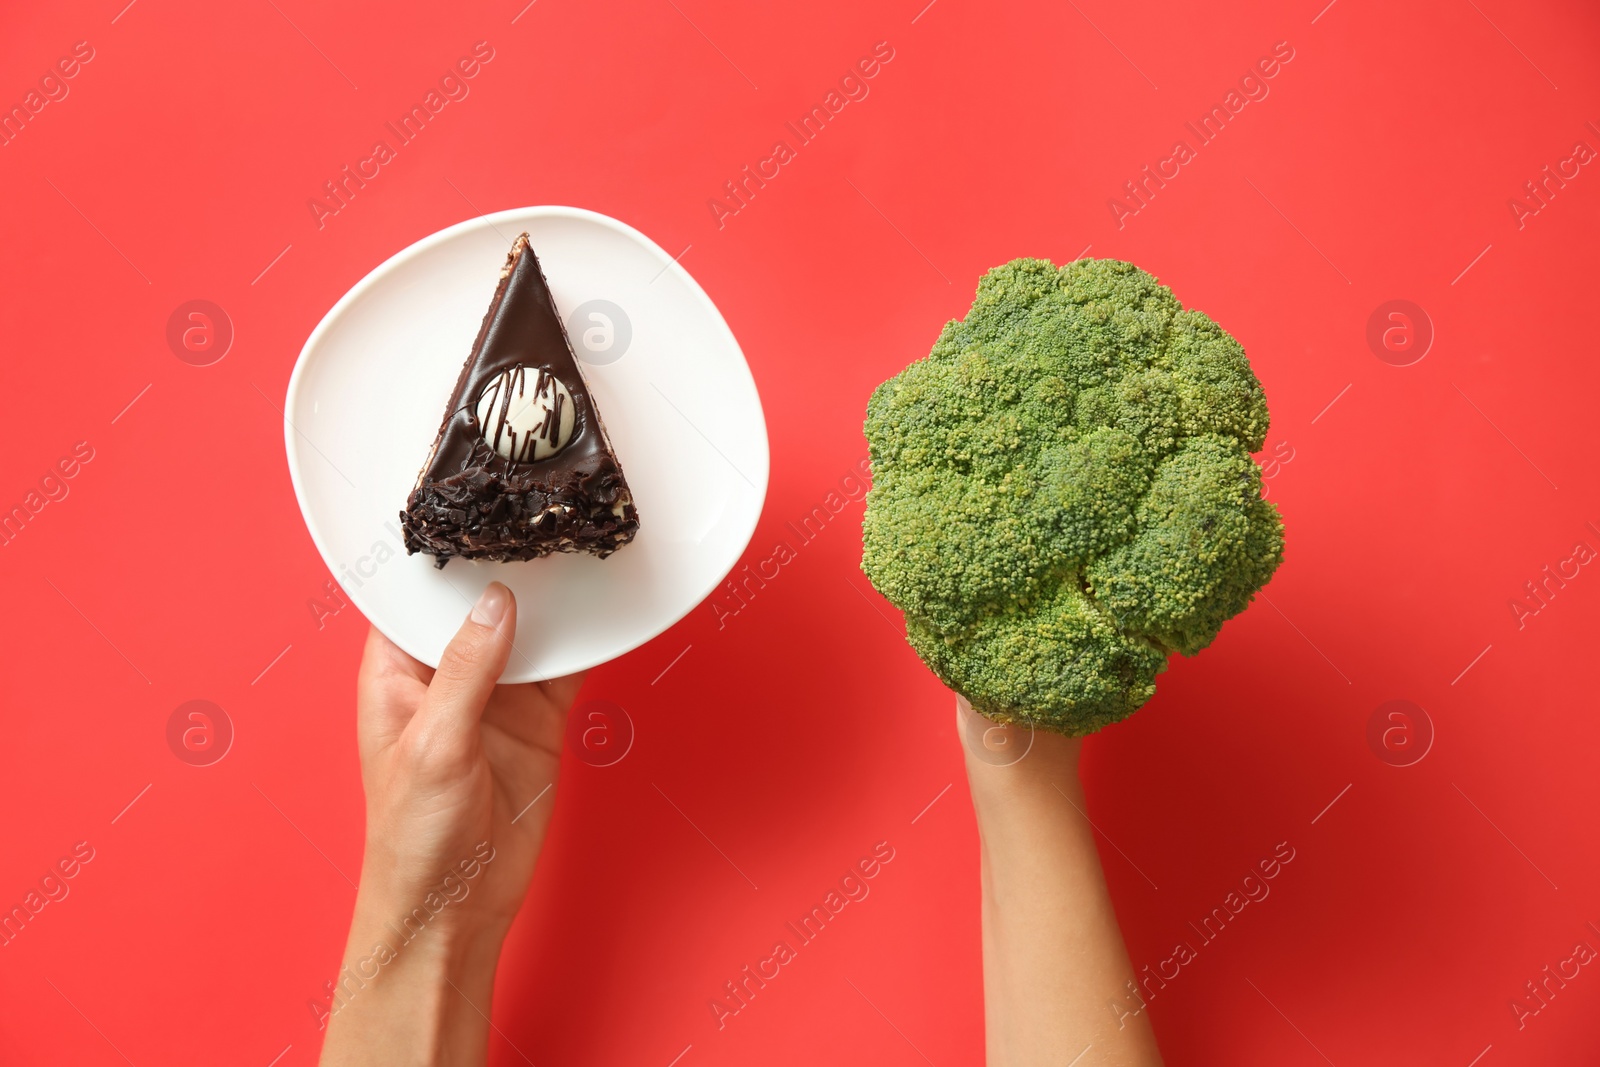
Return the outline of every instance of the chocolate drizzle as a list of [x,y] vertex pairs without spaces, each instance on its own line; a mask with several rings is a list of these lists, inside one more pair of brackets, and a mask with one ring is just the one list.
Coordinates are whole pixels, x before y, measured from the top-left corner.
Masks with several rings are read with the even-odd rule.
[[[561,414],[566,398],[566,386],[542,367],[538,368],[531,397],[526,393],[528,367],[519,365],[502,373],[487,386],[477,405],[480,412],[487,408],[491,413],[488,424],[481,429],[491,448],[515,463],[526,463],[548,457],[563,448],[567,442],[561,439]],[[526,397],[533,403],[548,395],[550,399],[542,423],[531,432],[520,433],[510,416],[514,400]],[[545,456],[539,456],[537,446],[541,440],[549,446]],[[502,451],[502,440],[507,438],[507,447]]]
[[[441,567],[452,556],[491,560],[526,560],[558,551],[588,551],[604,557],[633,539],[638,527],[637,510],[527,237],[524,233],[515,242],[471,352],[456,383],[432,450],[401,515],[407,551],[433,553]],[[544,421],[520,440],[508,419],[513,396],[524,396],[529,370],[534,371],[533,399],[554,393]],[[574,418],[570,438],[554,454],[535,459],[538,441],[557,448],[568,394]],[[491,427],[480,426],[477,416],[479,398],[493,389]],[[511,434],[508,459],[497,451],[505,433]]]

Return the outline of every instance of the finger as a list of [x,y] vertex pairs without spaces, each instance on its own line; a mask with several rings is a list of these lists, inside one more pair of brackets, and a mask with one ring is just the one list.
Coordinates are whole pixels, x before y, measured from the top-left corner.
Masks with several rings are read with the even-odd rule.
[[559,756],[563,743],[568,711],[587,672],[579,673],[545,682],[499,686],[491,698],[483,719],[485,725],[492,725],[525,744],[536,746]]
[[362,693],[368,692],[371,685],[385,679],[396,677],[414,680],[425,686],[431,679],[433,671],[424,664],[406,653],[375,626],[370,626],[358,674],[358,684]]
[[358,734],[364,745],[369,742],[384,746],[400,734],[419,705],[432,671],[399,648],[375,627],[370,627],[358,673],[357,699],[358,719]]
[[573,703],[588,674],[587,670],[537,683],[549,699],[558,706],[567,707]]
[[511,591],[502,583],[492,582],[485,590],[444,652],[417,715],[418,726],[442,742],[464,739],[475,730],[489,698],[507,664],[516,623],[516,605]]

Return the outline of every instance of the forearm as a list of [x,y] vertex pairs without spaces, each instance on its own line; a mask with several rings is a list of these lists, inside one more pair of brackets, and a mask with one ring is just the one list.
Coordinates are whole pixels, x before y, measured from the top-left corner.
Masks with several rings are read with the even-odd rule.
[[1101,868],[1076,769],[1078,742],[1040,733],[1027,757],[1011,766],[994,766],[968,754],[968,769],[980,837],[983,949],[989,1067],[1031,1067],[1036,1064],[1122,1065],[1142,1067],[1161,1063],[1147,1014],[1120,1017],[1111,1005],[1123,1003],[1133,974]]
[[447,912],[424,926],[404,904],[364,887],[358,895],[351,931],[335,987],[321,1067],[433,1067],[437,1065],[479,1065],[486,1062],[493,980],[505,931],[455,922]]

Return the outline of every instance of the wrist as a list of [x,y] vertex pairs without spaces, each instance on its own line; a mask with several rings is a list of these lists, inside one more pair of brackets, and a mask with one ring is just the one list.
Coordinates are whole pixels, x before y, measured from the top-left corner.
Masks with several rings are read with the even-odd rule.
[[[486,838],[469,850],[463,847],[397,851],[390,843],[409,839],[406,829],[370,833],[363,861],[356,905],[356,920],[367,919],[396,928],[396,936],[406,937],[426,928],[446,933],[455,940],[505,937],[516,909],[504,914],[491,903],[503,895],[490,888],[491,875],[500,876],[496,850]],[[437,858],[426,858],[431,851]]]
[[423,986],[448,988],[452,984],[462,989],[491,985],[504,939],[504,931],[481,926],[437,921],[421,927],[415,919],[379,918],[370,912],[364,913],[358,904],[340,971],[341,979],[353,977],[357,990],[381,990],[403,986],[415,990]]
[[357,893],[347,953],[372,954],[375,945],[384,945],[396,955],[416,951],[425,961],[456,969],[498,953],[511,925],[511,918],[486,910],[463,883],[449,883],[449,891],[438,883],[416,884],[407,879],[364,875]]
[[[341,968],[333,986],[324,1064],[404,1064],[481,1063],[486,1053],[494,976],[508,924],[466,915],[430,914],[425,907],[407,911],[365,884],[360,891]],[[361,1035],[355,1043],[344,1039],[351,1035]]]

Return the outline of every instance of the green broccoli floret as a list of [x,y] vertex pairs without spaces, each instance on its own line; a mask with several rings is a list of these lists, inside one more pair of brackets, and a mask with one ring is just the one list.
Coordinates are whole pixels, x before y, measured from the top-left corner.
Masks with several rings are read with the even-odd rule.
[[1150,698],[1172,652],[1194,655],[1210,643],[1226,620],[1244,609],[1282,561],[1284,532],[1275,506],[1262,500],[1260,473],[1250,454],[1261,449],[1270,422],[1263,392],[1239,343],[1201,312],[1187,311],[1153,276],[1126,262],[1086,259],[1057,268],[1047,260],[1019,259],[988,271],[966,318],[946,324],[929,355],[876,388],[868,404],[866,426],[874,477],[864,521],[863,570],[878,589],[906,613],[908,641],[939,677],[991,717],[1082,735],[1124,718]]

